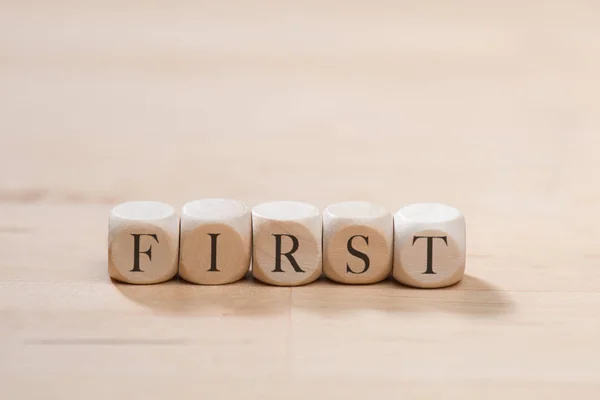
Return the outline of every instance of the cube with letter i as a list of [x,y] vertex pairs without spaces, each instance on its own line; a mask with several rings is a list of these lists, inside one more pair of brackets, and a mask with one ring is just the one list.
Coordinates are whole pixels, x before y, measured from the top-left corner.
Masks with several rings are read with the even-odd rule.
[[252,233],[251,212],[243,203],[232,199],[203,199],[188,202],[182,207],[180,236],[181,236],[179,273],[182,278],[190,282],[198,284],[215,285],[231,283],[240,280],[249,272],[252,242]]

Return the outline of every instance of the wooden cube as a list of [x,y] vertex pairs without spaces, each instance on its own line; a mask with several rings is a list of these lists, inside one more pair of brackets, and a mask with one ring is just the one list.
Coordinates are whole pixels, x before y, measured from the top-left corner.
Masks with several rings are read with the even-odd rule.
[[111,210],[109,219],[108,256],[108,268],[109,274],[113,279],[123,282],[135,284],[148,284],[164,282],[171,279],[177,274],[178,266],[179,232],[179,218],[174,208],[167,204],[153,201],[133,201],[117,205]]
[[249,272],[252,241],[252,233],[251,212],[243,203],[230,199],[204,199],[188,202],[182,207],[180,237],[180,253],[179,276],[188,281],[199,284],[215,285],[231,283],[241,279]]
[[401,208],[394,216],[394,232],[395,236],[394,247],[393,276],[396,280],[406,285],[421,288],[439,288],[455,284],[463,278],[465,269],[466,247],[466,234],[465,220],[462,214],[456,209],[447,205],[436,203],[417,203]]
[[367,202],[353,201],[334,204],[327,207],[323,213],[323,272],[330,279],[337,282],[349,284],[368,284],[378,282],[387,278],[392,270],[393,240],[393,216],[381,206]]
[[307,284],[316,280],[322,275],[322,221],[319,209],[309,204],[289,201],[275,201],[261,204],[253,208],[252,212],[253,226],[253,259],[252,268],[253,276],[258,280],[268,284],[282,286],[295,286]]

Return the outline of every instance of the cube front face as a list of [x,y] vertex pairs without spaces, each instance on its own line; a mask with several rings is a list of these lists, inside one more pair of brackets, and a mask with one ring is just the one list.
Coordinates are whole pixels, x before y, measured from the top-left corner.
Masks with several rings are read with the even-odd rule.
[[392,270],[393,242],[393,223],[392,216],[381,207],[373,204],[361,202],[348,202],[330,206],[324,211],[323,224],[323,251],[324,255],[323,266],[323,272],[330,279],[337,282],[348,284],[366,284],[375,283],[385,279],[389,276]]
[[409,211],[404,212],[400,210],[396,215],[394,221],[395,234],[393,275],[395,279],[406,285],[421,288],[438,288],[452,285],[458,282],[464,277],[466,256],[465,227],[464,218],[455,209],[451,212],[442,205],[431,205],[430,214],[416,215]]
[[[177,274],[179,243],[178,225],[179,220],[176,214],[170,210],[168,206],[160,204],[151,207],[163,207],[159,218],[155,218],[157,214],[149,214],[147,219],[138,214],[128,217],[127,211],[136,206],[128,203],[125,207],[116,206],[111,213],[109,229],[108,264],[109,275],[114,279],[122,282],[136,284],[150,284],[163,282],[173,278]],[[143,204],[139,207],[144,208]]]
[[239,233],[226,224],[206,224],[189,231],[181,232],[181,247],[179,273],[182,278],[192,283],[212,285],[231,283],[243,278],[249,270],[250,262],[251,244],[249,240],[244,240]]
[[368,226],[355,225],[343,228],[324,239],[324,257],[323,270],[325,275],[330,279],[337,282],[349,284],[366,284],[378,282],[388,277],[392,268],[392,236],[386,237],[380,232]]
[[[320,213],[315,209],[300,203],[290,205],[289,209],[284,206],[285,212],[280,214],[281,209],[277,203],[257,207],[253,213],[253,257],[252,266],[253,276],[260,281],[268,284],[280,286],[297,286],[310,283],[318,279],[322,273],[322,229]],[[275,211],[271,214],[271,208]]]

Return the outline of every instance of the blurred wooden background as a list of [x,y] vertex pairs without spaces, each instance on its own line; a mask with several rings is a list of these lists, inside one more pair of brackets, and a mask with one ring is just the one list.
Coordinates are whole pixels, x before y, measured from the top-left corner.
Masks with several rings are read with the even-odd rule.
[[[600,191],[598,184],[600,137],[600,4],[592,1],[253,1],[5,1],[0,2],[0,398],[198,398],[297,399],[316,398],[533,399],[597,399],[600,394],[600,261],[599,243]],[[162,200],[179,207],[188,200],[204,197],[235,197],[251,205],[274,199],[303,200],[321,207],[336,201],[363,199],[384,204],[391,212],[413,201],[442,201],[462,209],[467,219],[467,276],[461,284],[444,290],[413,290],[388,282],[361,288],[322,282],[299,288],[273,288],[248,280],[224,287],[201,287],[175,281],[162,285],[142,287],[113,284],[106,273],[107,212],[112,205],[128,199]]]

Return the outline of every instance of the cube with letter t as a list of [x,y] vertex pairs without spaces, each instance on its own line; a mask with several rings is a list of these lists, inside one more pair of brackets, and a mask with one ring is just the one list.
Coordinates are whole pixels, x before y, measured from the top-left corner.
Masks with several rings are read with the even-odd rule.
[[153,201],[133,201],[117,205],[110,211],[109,222],[108,253],[108,272],[113,279],[123,282],[135,284],[147,284],[160,283],[171,279],[177,274],[178,266],[179,226],[179,218],[174,208],[167,204]]
[[463,279],[465,268],[466,246],[465,220],[462,214],[455,208],[439,203],[415,203],[399,209],[394,216],[394,248],[393,275],[396,280],[406,285],[422,288],[438,288],[452,285]]
[[274,201],[255,206],[252,211],[253,231],[253,254],[252,269],[254,278],[268,284],[280,286],[298,286],[313,282],[321,276],[322,270],[322,223],[321,214],[318,208],[306,203],[289,201]]

